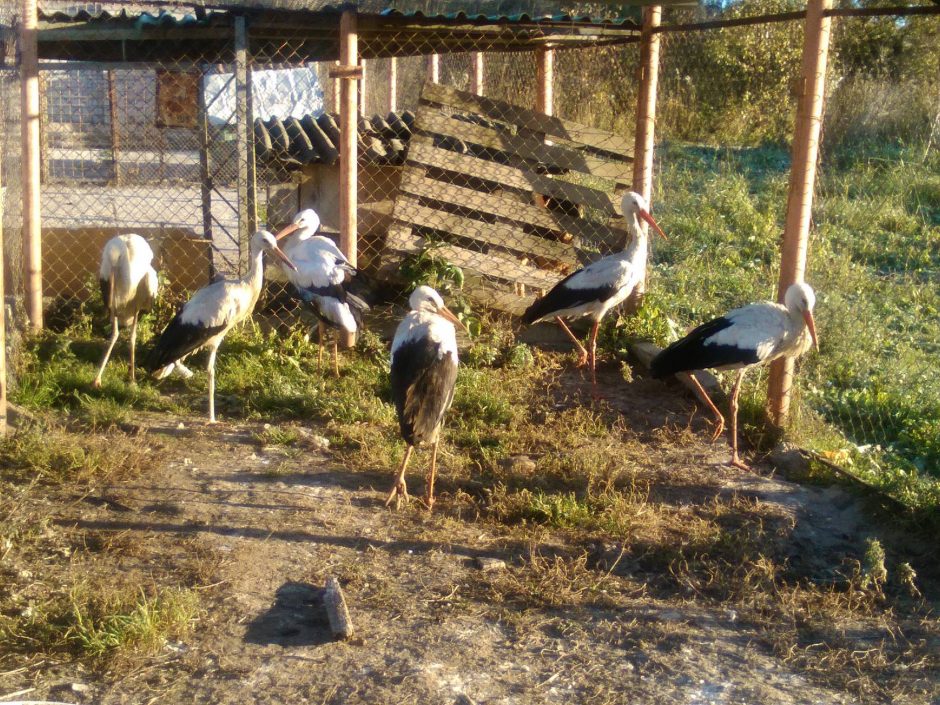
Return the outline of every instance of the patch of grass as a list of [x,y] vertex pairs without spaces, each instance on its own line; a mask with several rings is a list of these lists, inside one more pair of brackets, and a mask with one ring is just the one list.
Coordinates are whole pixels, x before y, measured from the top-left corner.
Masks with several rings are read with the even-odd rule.
[[137,444],[118,436],[107,437],[71,434],[54,426],[33,425],[16,431],[0,440],[0,479],[16,483],[33,482],[44,484],[59,484],[69,482],[85,483],[130,476],[139,471],[145,460],[145,450]]
[[0,639],[13,649],[46,654],[64,652],[99,660],[132,653],[151,654],[160,650],[168,640],[183,638],[189,634],[198,616],[200,608],[198,595],[194,591],[177,588],[155,588],[148,591],[142,588],[115,589],[107,584],[82,583],[72,587],[68,592],[55,594],[42,601],[31,603],[15,616],[0,615]]
[[254,434],[254,439],[263,446],[277,445],[286,446],[293,446],[300,438],[300,434],[296,428],[284,425],[275,425],[265,424],[264,428],[260,431]]

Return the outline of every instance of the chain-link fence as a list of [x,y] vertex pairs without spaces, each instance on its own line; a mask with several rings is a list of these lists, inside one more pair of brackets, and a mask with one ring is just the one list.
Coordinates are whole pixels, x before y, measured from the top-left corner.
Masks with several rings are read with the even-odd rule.
[[[630,184],[639,54],[636,41],[612,46],[555,47],[552,105],[539,105],[542,51],[507,51],[510,30],[494,35],[476,27],[447,44],[431,31],[394,30],[359,30],[365,73],[360,85],[358,212],[359,265],[374,280],[400,286],[427,278],[453,296],[515,312],[583,262],[620,247],[625,236],[618,201]],[[335,28],[260,38],[230,17],[217,20],[202,51],[179,55],[162,46],[129,62],[86,55],[84,63],[42,63],[44,287],[48,297],[86,296],[103,242],[117,232],[137,231],[152,241],[169,293],[178,297],[215,276],[244,270],[247,237],[258,224],[279,229],[301,208],[316,208],[327,236],[339,231],[339,123],[336,81],[328,77],[336,56]],[[843,465],[939,472],[940,387],[932,382],[930,363],[938,344],[940,233],[938,16],[835,19],[826,121],[807,279],[817,288],[822,350],[804,359],[798,380],[805,441]],[[694,323],[748,301],[774,298],[802,47],[802,21],[794,19],[731,28],[662,33],[653,209],[671,240],[654,242],[647,303],[628,329],[666,342]],[[3,176],[7,186],[7,262],[18,262],[18,77],[6,68],[0,72],[3,118]],[[274,271],[259,311],[270,320],[293,324],[298,312]],[[772,0],[729,5],[724,17],[788,9]],[[704,11],[666,11],[664,25],[700,20]],[[764,379],[751,377],[754,404],[763,396]]]

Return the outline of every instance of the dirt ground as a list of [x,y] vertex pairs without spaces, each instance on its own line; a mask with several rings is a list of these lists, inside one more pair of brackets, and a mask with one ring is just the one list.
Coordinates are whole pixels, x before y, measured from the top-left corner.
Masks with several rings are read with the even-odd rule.
[[[20,698],[77,703],[490,703],[740,703],[770,705],[860,702],[852,690],[810,675],[772,648],[759,625],[722,601],[706,599],[696,587],[669,587],[638,547],[607,543],[570,545],[561,533],[499,524],[467,509],[442,462],[439,505],[431,515],[416,502],[396,513],[381,506],[390,478],[386,468],[344,468],[324,442],[324,429],[306,425],[295,448],[265,447],[257,440],[262,425],[142,414],[132,442],[150,453],[152,469],[129,480],[81,494],[48,497],[54,520],[47,530],[61,537],[67,547],[32,568],[34,581],[55,581],[66,573],[129,576],[158,583],[172,578],[194,584],[202,597],[202,613],[191,637],[167,644],[158,655],[101,669],[47,656],[16,661],[0,676],[0,694],[24,691]],[[659,384],[640,378],[628,383],[610,367],[602,378],[611,417],[622,416],[647,448],[651,500],[680,513],[733,497],[759,507],[791,569],[823,582],[849,557],[858,556],[874,522],[854,496],[839,488],[795,484],[779,478],[766,463],[753,475],[726,467],[727,446],[707,443],[707,426],[699,416],[688,426],[693,406],[678,387],[665,395]],[[357,632],[350,642],[333,640],[323,605],[323,584],[330,575],[341,580]],[[559,556],[566,570],[583,569],[572,581],[572,596],[593,590],[592,600],[538,599],[533,579],[552,580]],[[890,636],[863,625],[848,625],[841,634],[861,651]],[[940,703],[937,670],[931,670],[905,703]],[[421,495],[424,455],[409,477],[413,494]],[[940,651],[935,628],[922,648],[928,654]],[[921,571],[922,590],[935,590],[937,576]],[[485,571],[477,559],[501,559],[507,566]],[[931,549],[911,549],[926,564]]]

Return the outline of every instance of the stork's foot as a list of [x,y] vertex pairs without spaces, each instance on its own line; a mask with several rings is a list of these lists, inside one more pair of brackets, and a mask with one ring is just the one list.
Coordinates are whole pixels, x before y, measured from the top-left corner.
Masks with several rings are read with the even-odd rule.
[[715,421],[715,429],[710,440],[713,443],[721,436],[724,430],[724,423],[723,419]]
[[734,454],[728,464],[730,466],[735,467],[741,470],[749,472],[754,472],[753,468],[745,462],[741,460],[737,454]]
[[407,486],[403,479],[395,483],[388,494],[384,503],[384,506],[388,507],[394,499],[396,510],[400,510],[401,505],[403,499],[406,504],[410,502],[410,498],[407,491]]
[[99,378],[95,378],[95,379],[92,383],[92,387],[95,389],[100,389],[102,385],[101,379]]
[[578,368],[588,365],[589,359],[587,352],[583,351],[579,356],[577,363],[576,362]]
[[426,494],[423,501],[429,512],[433,510],[433,507],[435,502],[435,498],[431,495]]

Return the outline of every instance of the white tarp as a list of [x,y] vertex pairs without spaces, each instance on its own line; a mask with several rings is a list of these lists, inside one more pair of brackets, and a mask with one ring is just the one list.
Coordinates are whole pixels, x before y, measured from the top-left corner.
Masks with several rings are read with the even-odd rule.
[[[280,118],[299,117],[310,114],[315,116],[321,114],[325,109],[323,92],[315,68],[294,68],[279,70],[254,70],[251,75],[252,84],[253,118],[267,119],[275,115]],[[206,75],[204,82],[205,99],[210,123],[218,125],[235,122],[235,82],[231,73]]]

